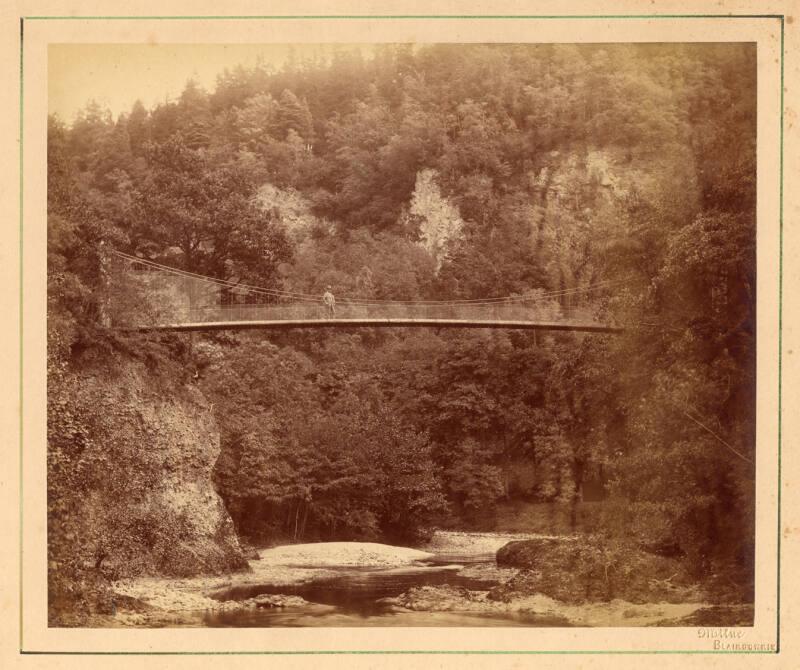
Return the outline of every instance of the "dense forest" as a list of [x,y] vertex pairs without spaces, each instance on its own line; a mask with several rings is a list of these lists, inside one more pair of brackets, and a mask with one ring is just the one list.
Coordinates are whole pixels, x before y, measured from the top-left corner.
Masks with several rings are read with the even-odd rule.
[[[282,68],[240,67],[220,73],[212,92],[189,80],[179,97],[147,109],[139,102],[118,118],[91,101],[71,123],[50,116],[48,128],[48,311],[50,561],[76,552],[74,533],[62,532],[77,501],[96,489],[127,485],[85,475],[105,466],[82,458],[87,419],[68,409],[69,371],[121,357],[136,357],[158,374],[178,376],[212,402],[223,445],[213,478],[241,537],[284,540],[371,539],[413,543],[435,526],[489,528],[517,502],[551,503],[573,513],[595,504],[594,530],[682,560],[699,576],[727,572],[751,577],[754,548],[755,204],[756,58],[753,45],[384,45],[366,55],[348,48],[309,61],[290,57]],[[397,300],[486,298],[546,290],[625,326],[620,336],[502,331],[368,329],[190,335],[125,334],[105,327],[103,248],[113,248],[189,271],[319,296],[329,284],[338,296]],[[140,523],[125,535],[131,553],[148,530]],[[569,292],[604,282],[604,290]]]

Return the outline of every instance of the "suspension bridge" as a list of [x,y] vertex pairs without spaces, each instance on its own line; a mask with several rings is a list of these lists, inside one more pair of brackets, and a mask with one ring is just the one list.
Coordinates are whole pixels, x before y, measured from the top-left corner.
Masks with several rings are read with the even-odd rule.
[[108,256],[107,273],[109,290],[105,304],[106,318],[114,328],[143,331],[196,331],[256,329],[384,327],[494,328],[618,334],[624,329],[615,325],[598,321],[586,299],[590,293],[609,288],[610,282],[602,282],[577,289],[547,292],[539,290],[527,294],[495,298],[451,300],[384,300],[338,296],[333,310],[323,303],[322,296],[247,285],[237,280],[224,280],[189,272],[113,249]]

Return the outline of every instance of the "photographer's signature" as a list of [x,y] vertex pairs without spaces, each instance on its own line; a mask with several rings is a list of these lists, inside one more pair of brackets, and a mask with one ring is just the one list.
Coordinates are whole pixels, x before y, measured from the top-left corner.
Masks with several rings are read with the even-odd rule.
[[744,639],[749,631],[739,628],[699,628],[696,633],[699,638],[711,641],[715,651],[768,652],[776,652],[776,643],[749,642]]

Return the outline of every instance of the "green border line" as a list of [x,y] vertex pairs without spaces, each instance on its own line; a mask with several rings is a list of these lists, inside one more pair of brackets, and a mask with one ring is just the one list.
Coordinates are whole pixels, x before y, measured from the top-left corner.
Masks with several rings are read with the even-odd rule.
[[24,90],[24,20],[20,18],[20,76],[19,91],[20,95],[19,108],[19,166],[20,172],[19,195],[19,277],[20,281],[19,294],[20,303],[19,310],[19,348],[20,354],[19,371],[20,375],[19,384],[19,401],[20,423],[19,448],[20,506],[19,513],[19,539],[20,543],[19,560],[19,598],[20,602],[19,625],[19,637],[20,651],[23,647],[23,501],[23,489],[24,485],[23,466],[24,443],[23,438],[23,341],[23,300],[24,294],[23,255],[23,213],[24,199],[23,162],[24,116],[23,112]]
[[780,175],[779,198],[779,291],[778,320],[778,463],[777,482],[778,486],[777,495],[778,508],[777,513],[778,526],[777,543],[777,564],[776,618],[777,624],[776,647],[776,653],[780,653],[781,558],[781,528],[782,520],[781,511],[782,477],[782,352],[783,284],[783,204],[784,182],[784,38],[785,18],[781,16],[781,65],[780,80],[781,84],[780,97],[780,133],[779,166]]
[[[20,436],[19,443],[20,509],[19,596],[20,600],[19,629],[20,655],[43,656],[242,656],[355,655],[675,655],[759,655],[780,653],[781,557],[782,415],[782,338],[783,290],[784,102],[785,14],[644,14],[640,15],[266,15],[198,16],[20,16],[20,40],[19,165],[20,171],[19,200],[20,306],[19,310],[20,364]],[[779,219],[778,391],[778,487],[777,498],[778,506],[776,630],[775,650],[680,650],[481,650],[467,651],[445,650],[321,650],[287,651],[37,651],[23,649],[23,474],[23,276],[23,219],[24,183],[23,179],[24,97],[24,21],[69,20],[89,21],[98,20],[275,20],[447,20],[457,19],[488,20],[653,19],[673,19],[678,18],[781,19],[780,57],[780,82]]]

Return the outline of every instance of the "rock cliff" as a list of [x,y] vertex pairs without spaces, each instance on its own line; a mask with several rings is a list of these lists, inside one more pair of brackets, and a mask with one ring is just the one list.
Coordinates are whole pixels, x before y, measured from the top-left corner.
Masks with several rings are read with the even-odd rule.
[[68,374],[51,390],[49,413],[49,469],[51,571],[66,561],[79,568],[93,568],[113,577],[143,574],[184,576],[219,572],[246,567],[232,521],[212,483],[212,471],[220,450],[218,430],[209,403],[193,385],[172,381],[174,376],[130,360],[118,360],[112,365]]

